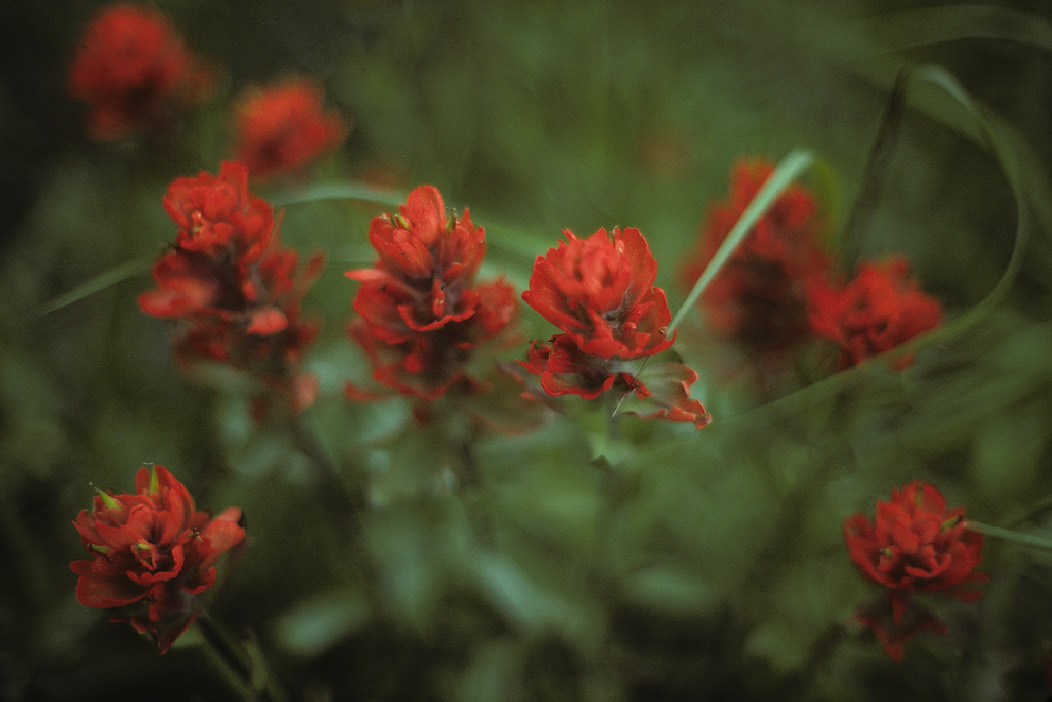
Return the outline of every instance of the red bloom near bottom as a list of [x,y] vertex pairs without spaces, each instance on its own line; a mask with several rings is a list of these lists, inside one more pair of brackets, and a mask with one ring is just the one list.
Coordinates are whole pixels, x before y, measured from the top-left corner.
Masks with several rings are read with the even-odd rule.
[[208,513],[196,510],[189,491],[162,466],[142,467],[136,476],[136,494],[113,495],[101,491],[94,499],[92,512],[84,509],[73,523],[92,559],[71,562],[71,568],[79,577],[76,589],[76,599],[84,605],[102,608],[117,608],[112,621],[128,621],[138,632],[151,634],[162,655],[203,611],[198,596],[214,584],[217,575],[215,565],[221,555],[246,539],[239,508],[233,506],[212,519]]
[[976,570],[981,560],[983,535],[969,529],[962,508],[948,509],[944,497],[931,485],[918,481],[893,490],[890,501],[877,501],[875,522],[862,514],[851,515],[844,521],[844,533],[851,557],[864,577],[888,589],[886,606],[864,610],[858,614],[859,621],[872,629],[893,658],[901,657],[903,644],[916,632],[925,629],[945,634],[944,625],[912,601],[913,593],[945,593],[962,600],[976,600],[981,593],[966,586],[986,581],[989,576]]

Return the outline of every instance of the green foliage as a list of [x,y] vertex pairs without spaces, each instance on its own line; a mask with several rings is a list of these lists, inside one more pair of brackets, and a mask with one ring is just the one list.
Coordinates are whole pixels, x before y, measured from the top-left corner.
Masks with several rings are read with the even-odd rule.
[[[0,698],[6,700],[249,699],[279,682],[294,700],[1042,699],[1048,696],[1042,658],[1052,640],[1051,555],[1037,547],[1052,538],[1052,316],[1052,143],[1043,106],[1052,94],[1052,24],[1017,7],[940,5],[899,11],[896,3],[529,3],[381,1],[158,3],[223,72],[217,93],[169,144],[144,138],[116,145],[92,144],[64,90],[64,71],[80,26],[100,3],[84,0],[64,19],[29,2],[0,10],[0,23],[24,35],[0,70],[0,160],[12,165],[0,262],[0,465]],[[356,286],[342,272],[372,265],[368,223],[426,181],[488,232],[484,277],[503,275],[522,291],[535,258],[556,244],[564,227],[586,236],[600,227],[638,226],[648,238],[680,329],[674,352],[703,376],[693,390],[715,417],[707,428],[647,421],[572,397],[530,406],[503,388],[469,403],[447,399],[421,424],[409,400],[349,401],[343,384],[369,382],[370,364],[345,333]],[[281,238],[302,255],[325,249],[328,265],[302,306],[324,326],[304,363],[322,384],[317,402],[299,426],[258,424],[250,417],[243,378],[214,368],[183,375],[172,361],[165,325],[135,307],[151,262],[173,235],[159,200],[173,177],[216,169],[229,150],[228,104],[242,86],[294,71],[317,76],[354,126],[346,145],[310,177],[257,190],[284,209]],[[727,375],[687,291],[673,282],[710,203],[725,196],[728,169],[739,156],[785,157],[783,173],[811,185],[829,225],[823,236],[849,267],[861,257],[902,250],[946,311],[946,325],[871,363],[837,373],[814,348],[770,385]],[[246,642],[247,677],[221,655],[206,656],[207,635],[190,632],[163,658],[126,627],[75,603],[69,561],[85,556],[69,521],[101,490],[128,490],[143,461],[167,465],[212,514],[233,503],[245,510],[250,544],[205,602],[235,648]],[[977,603],[925,599],[951,630],[946,636],[920,634],[897,663],[851,617],[878,588],[864,582],[846,556],[842,521],[917,478],[930,481],[973,519],[1023,535],[1014,542],[987,531],[984,596]],[[520,344],[493,354],[508,365],[552,329],[523,305]],[[886,361],[915,352],[915,364],[897,372]],[[394,172],[393,185],[368,182],[374,172]]]

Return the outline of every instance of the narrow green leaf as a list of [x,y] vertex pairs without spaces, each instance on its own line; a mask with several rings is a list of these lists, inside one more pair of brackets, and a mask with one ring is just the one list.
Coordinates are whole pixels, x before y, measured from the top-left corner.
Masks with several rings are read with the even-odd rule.
[[304,190],[277,196],[271,199],[272,204],[277,207],[327,201],[346,200],[379,205],[395,210],[401,204],[405,202],[407,195],[398,191],[380,190],[351,182],[323,182],[312,186]]
[[143,257],[129,261],[94,277],[69,291],[54,298],[47,302],[41,307],[39,312],[41,316],[51,313],[98,292],[102,291],[127,279],[148,271],[153,261],[152,258]]
[[729,259],[735,250],[766,211],[786,189],[794,179],[813,163],[814,158],[809,152],[802,150],[794,150],[780,161],[770,176],[745,209],[691,290],[669,325],[669,334],[675,329],[699,297]]
[[985,535],[997,538],[1015,544],[1048,550],[1052,550],[1052,540],[1032,534],[1013,531],[999,527],[968,519],[967,523],[969,527]]

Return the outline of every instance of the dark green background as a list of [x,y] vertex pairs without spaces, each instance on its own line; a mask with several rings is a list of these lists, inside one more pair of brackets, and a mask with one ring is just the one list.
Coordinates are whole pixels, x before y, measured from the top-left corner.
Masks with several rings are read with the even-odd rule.
[[[928,599],[951,629],[944,638],[921,634],[897,663],[848,619],[878,588],[864,583],[847,558],[840,523],[912,479],[929,480],[976,520],[1052,536],[1044,504],[1052,493],[1052,330],[1047,168],[1052,158],[1052,3],[1033,0],[992,7],[900,2],[223,2],[180,0],[159,3],[194,49],[222,71],[219,91],[168,139],[94,144],[64,86],[74,44],[99,3],[25,0],[0,9],[0,700],[224,700],[244,693],[191,632],[164,658],[127,627],[75,602],[69,562],[84,555],[70,520],[91,502],[91,482],[115,492],[130,491],[140,462],[164,463],[213,514],[232,503],[244,507],[253,544],[209,608],[233,632],[250,634],[296,700],[1041,700],[1050,695],[1041,658],[1052,642],[1049,555],[988,539],[983,568],[992,576],[978,603]],[[346,143],[312,172],[319,181],[352,181],[380,171],[395,173],[398,191],[429,182],[488,231],[487,277],[502,271],[521,291],[533,261],[568,227],[583,236],[602,226],[639,226],[652,246],[674,310],[686,294],[674,278],[710,203],[726,196],[728,170],[741,156],[780,158],[797,146],[821,161],[804,179],[820,201],[832,247],[837,247],[898,69],[922,62],[945,67],[996,116],[995,139],[1016,157],[1021,179],[1013,188],[995,157],[978,143],[975,116],[928,83],[912,92],[865,228],[852,233],[863,256],[902,251],[951,321],[963,318],[998,283],[1017,235],[1016,201],[1028,212],[1026,257],[1008,295],[966,329],[920,346],[917,364],[902,374],[875,363],[834,381],[813,356],[765,397],[746,383],[710,371],[714,353],[696,317],[688,323],[675,350],[704,373],[695,391],[717,418],[706,430],[623,418],[618,446],[603,444],[601,424],[583,403],[523,436],[483,435],[473,445],[481,484],[453,495],[435,488],[452,452],[449,434],[414,427],[404,400],[352,405],[342,397],[343,382],[368,373],[345,333],[355,288],[341,273],[372,262],[367,223],[385,208],[343,201],[291,204],[285,210],[282,241],[305,252],[327,249],[330,263],[303,305],[326,325],[307,362],[323,384],[312,419],[348,484],[366,480],[374,503],[364,516],[365,553],[340,538],[343,526],[326,511],[303,455],[285,432],[253,426],[237,388],[187,380],[171,362],[166,325],[139,313],[134,299],[151,284],[145,271],[44,315],[49,300],[129,261],[152,259],[175,234],[159,202],[172,178],[217,168],[230,149],[229,104],[243,87],[296,73],[314,76],[354,128]],[[554,330],[524,308],[524,337],[545,339]],[[305,179],[257,190],[276,200],[312,183]],[[383,585],[367,588],[365,562]]]

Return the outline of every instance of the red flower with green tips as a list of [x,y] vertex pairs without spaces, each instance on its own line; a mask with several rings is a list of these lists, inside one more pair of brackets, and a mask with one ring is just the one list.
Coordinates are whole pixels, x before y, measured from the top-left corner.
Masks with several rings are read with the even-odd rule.
[[241,523],[241,509],[232,506],[212,519],[207,512],[198,511],[187,488],[162,466],[143,466],[137,473],[135,494],[112,494],[100,491],[93,501],[92,511],[82,510],[73,523],[92,559],[71,562],[71,568],[78,576],[76,599],[86,606],[114,609],[114,621],[128,621],[138,632],[151,634],[162,655],[203,611],[199,596],[216,582],[216,563],[223,554],[244,541],[246,535]]
[[102,9],[86,28],[70,70],[69,87],[72,97],[90,106],[89,128],[93,136],[102,140],[119,139],[138,129],[162,129],[172,120],[173,112],[200,102],[208,93],[213,82],[211,74],[187,48],[163,15],[150,8],[127,4],[115,4]]
[[890,614],[881,614],[868,610],[860,615],[860,621],[874,629],[892,656],[901,655],[900,644],[921,627],[942,632],[944,627],[929,615],[910,606],[913,593],[944,593],[961,600],[975,600],[982,594],[968,586],[987,581],[988,575],[977,570],[982,558],[983,535],[968,528],[963,508],[948,509],[944,498],[934,486],[918,481],[893,490],[889,501],[877,501],[875,521],[860,513],[846,518],[843,529],[850,556],[863,576],[887,589]]
[[[938,301],[921,290],[915,278],[911,276],[909,263],[901,257],[893,257],[881,263],[862,263],[856,277],[840,290],[822,282],[814,286],[811,296],[810,324],[815,333],[838,344],[841,349],[839,364],[841,368],[847,368],[894,347],[938,326],[941,318],[941,308]],[[912,362],[911,355],[897,361],[896,367],[901,368]]]
[[[370,240],[379,255],[373,268],[350,271],[345,275],[362,283],[352,304],[359,317],[350,326],[351,335],[369,356],[375,380],[402,393],[428,401],[436,400],[457,384],[469,390],[479,389],[466,368],[478,346],[500,337],[514,322],[518,312],[513,289],[502,279],[476,284],[475,277],[486,251],[484,229],[474,226],[466,209],[461,217],[448,215],[440,192],[427,184],[412,191],[397,213],[374,218],[370,228]],[[368,394],[351,386],[347,389],[352,396],[364,397]]]

